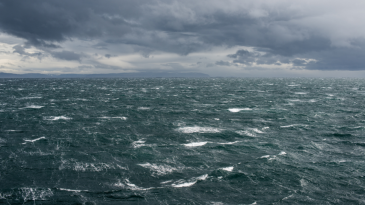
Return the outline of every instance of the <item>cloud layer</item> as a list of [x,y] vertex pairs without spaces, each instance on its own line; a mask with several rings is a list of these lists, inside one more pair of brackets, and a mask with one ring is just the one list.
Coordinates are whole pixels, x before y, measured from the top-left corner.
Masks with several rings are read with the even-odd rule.
[[[365,17],[365,1],[355,0],[348,4],[344,1],[314,0],[301,1],[275,0],[268,1],[260,0],[230,0],[226,1],[210,0],[195,1],[191,0],[178,1],[168,0],[127,0],[123,1],[113,0],[57,0],[53,1],[39,0],[26,1],[20,0],[0,0],[0,32],[25,40],[13,46],[12,52],[25,58],[35,58],[39,59],[50,58],[77,63],[86,70],[88,65],[93,67],[136,68],[141,65],[131,63],[127,60],[120,64],[108,63],[121,56],[137,54],[147,59],[157,53],[174,54],[187,58],[195,53],[211,52],[215,48],[227,49],[238,48],[233,52],[225,54],[210,62],[199,63],[199,67],[209,68],[216,65],[216,69],[245,68],[285,66],[292,69],[321,70],[365,70]],[[169,61],[161,61],[161,67],[169,67],[182,70],[187,67],[173,59]],[[37,49],[33,52],[26,52],[29,48]],[[72,42],[78,42],[77,50]],[[198,67],[198,62],[188,62],[194,64]]]

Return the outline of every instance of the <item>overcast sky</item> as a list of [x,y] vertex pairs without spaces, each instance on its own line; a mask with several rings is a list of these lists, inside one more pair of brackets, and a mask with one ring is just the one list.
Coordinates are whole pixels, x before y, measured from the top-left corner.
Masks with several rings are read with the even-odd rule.
[[23,73],[114,73],[144,71],[195,72],[207,73],[212,76],[299,77],[317,76],[322,77],[365,77],[365,0],[344,1],[340,0],[200,0],[58,0],[0,0],[0,72]]

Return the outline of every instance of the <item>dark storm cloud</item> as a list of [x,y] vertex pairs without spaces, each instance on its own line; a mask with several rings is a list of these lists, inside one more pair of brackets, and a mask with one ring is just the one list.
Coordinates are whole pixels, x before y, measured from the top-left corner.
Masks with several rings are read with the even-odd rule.
[[[14,0],[10,1],[2,0],[0,6],[0,23],[2,31],[9,33],[22,38],[26,39],[31,43],[35,45],[47,45],[47,41],[52,42],[60,42],[72,37],[100,37],[104,31],[115,31],[119,34],[123,34],[123,29],[128,30],[128,27],[122,26],[128,24],[121,19],[112,17],[121,13],[126,16],[131,14],[138,15],[138,11],[137,6],[140,1],[127,1],[123,2],[108,0],[104,1],[90,0],[81,0],[77,1],[67,0],[57,1],[34,0],[30,1]],[[108,30],[104,30],[112,25],[116,25]]]
[[[36,46],[54,57],[59,59],[80,61],[82,55],[67,51],[53,51],[52,49],[62,47],[62,42],[72,39],[95,40],[94,48],[108,50],[109,45],[121,45],[120,50],[125,44],[135,46],[140,54],[147,58],[154,51],[161,51],[186,55],[195,52],[207,50],[214,46],[242,46],[255,47],[255,51],[240,50],[228,56],[233,62],[247,65],[258,64],[268,64],[279,65],[283,63],[289,63],[309,69],[330,70],[364,70],[364,63],[361,57],[365,48],[363,44],[340,46],[343,41],[356,38],[333,29],[343,24],[337,26],[335,21],[321,13],[320,9],[327,9],[324,5],[311,1],[317,7],[312,12],[312,5],[301,2],[296,2],[281,0],[269,1],[230,1],[226,3],[222,1],[198,1],[188,0],[184,1],[162,0],[127,0],[123,1],[113,0],[55,0],[51,1],[41,0],[26,1],[22,0],[0,0],[0,31],[28,40],[27,45]],[[365,39],[359,26],[349,28],[346,32],[351,33],[359,32],[357,39]],[[22,48],[16,47],[14,52],[27,56]],[[217,60],[216,65],[233,65],[228,62]],[[333,8],[334,17],[337,13],[341,5]],[[309,63],[300,58],[308,58],[317,60]],[[327,29],[321,29],[329,25],[328,21],[335,25]],[[327,13],[331,10],[333,4],[328,4]],[[110,59],[111,53],[104,56]],[[338,15],[345,19],[346,15]],[[295,9],[296,3],[300,5]],[[318,20],[313,18],[322,17]]]

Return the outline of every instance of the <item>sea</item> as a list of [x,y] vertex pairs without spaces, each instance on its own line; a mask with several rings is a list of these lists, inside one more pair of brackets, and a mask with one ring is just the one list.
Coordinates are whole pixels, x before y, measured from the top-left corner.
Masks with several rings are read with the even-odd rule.
[[137,78],[133,79],[121,78],[117,79],[0,79],[0,204],[78,204],[86,205],[107,204],[197,204],[218,205],[243,204],[250,205],[273,204],[365,204],[365,79],[279,78]]

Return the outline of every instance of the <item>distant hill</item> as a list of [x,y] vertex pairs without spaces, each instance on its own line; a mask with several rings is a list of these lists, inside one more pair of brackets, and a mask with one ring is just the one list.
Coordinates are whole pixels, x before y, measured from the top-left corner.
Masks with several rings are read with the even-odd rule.
[[149,72],[129,73],[121,73],[99,74],[70,74],[52,75],[35,73],[21,74],[6,73],[0,72],[0,78],[206,78],[210,77],[209,75],[202,73],[190,73],[156,72]]

